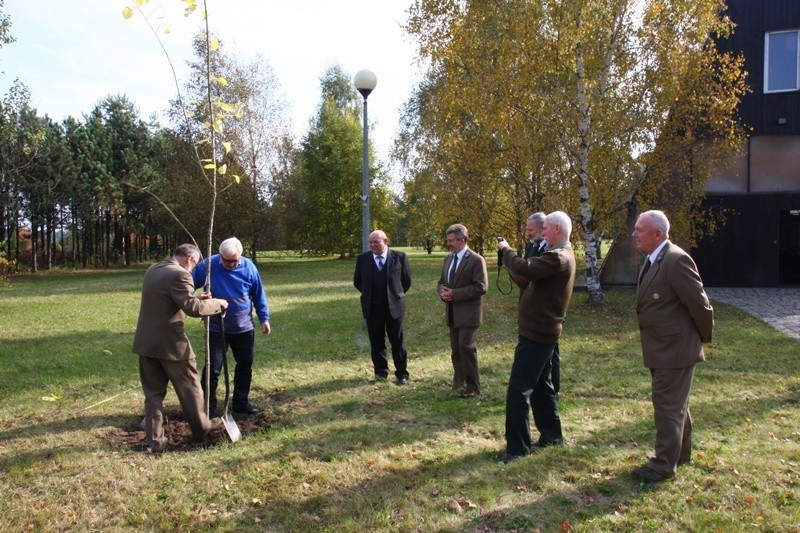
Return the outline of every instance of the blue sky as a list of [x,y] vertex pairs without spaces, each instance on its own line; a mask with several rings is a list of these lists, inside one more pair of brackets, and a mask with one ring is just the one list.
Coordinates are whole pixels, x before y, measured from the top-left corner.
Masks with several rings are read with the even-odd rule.
[[[401,29],[410,0],[209,0],[209,21],[213,32],[220,36],[227,51],[249,59],[259,53],[274,70],[290,108],[294,132],[302,136],[319,102],[319,79],[327,67],[336,62],[352,76],[363,67],[375,71],[379,85],[368,99],[373,138],[380,155],[385,160],[396,130],[400,106],[407,99],[418,76],[414,53],[415,47]],[[138,105],[143,118],[162,111],[176,92],[172,72],[158,43],[138,14],[127,21],[122,16],[122,9],[133,4],[133,0],[6,0],[4,8],[12,23],[11,34],[17,41],[0,49],[0,93],[4,94],[17,76],[30,88],[34,108],[58,121],[70,115],[78,118],[90,111],[96,103],[111,94],[125,94]],[[142,9],[154,13],[162,13],[171,33],[161,36],[182,82],[185,73],[184,62],[189,57],[192,37],[199,27],[199,17],[183,18],[180,0],[153,0]]]

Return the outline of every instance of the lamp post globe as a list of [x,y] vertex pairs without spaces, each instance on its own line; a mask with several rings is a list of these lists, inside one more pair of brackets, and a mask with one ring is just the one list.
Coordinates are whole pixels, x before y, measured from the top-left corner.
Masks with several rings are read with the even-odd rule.
[[369,144],[368,133],[368,117],[367,98],[377,85],[377,77],[372,71],[364,69],[356,73],[353,80],[356,88],[363,97],[363,143],[362,166],[362,252],[369,250],[370,219],[370,194],[368,148]]
[[373,71],[365,69],[356,73],[354,77],[354,84],[357,89],[365,99],[377,85],[377,77]]

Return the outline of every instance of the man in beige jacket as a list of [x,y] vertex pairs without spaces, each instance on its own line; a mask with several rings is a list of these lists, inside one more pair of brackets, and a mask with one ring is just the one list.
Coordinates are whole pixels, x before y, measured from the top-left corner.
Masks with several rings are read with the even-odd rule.
[[195,362],[195,355],[184,330],[186,315],[195,317],[214,315],[227,308],[227,301],[203,295],[195,298],[193,281],[190,273],[200,260],[199,248],[191,244],[184,244],[177,247],[172,257],[151,266],[147,271],[144,278],[139,316],[132,351],[139,355],[140,378],[145,398],[145,428],[148,447],[151,452],[162,452],[168,443],[163,426],[163,400],[166,395],[168,382],[172,383],[195,439],[201,440],[211,431],[222,427],[220,418],[210,420],[203,409],[203,395]]

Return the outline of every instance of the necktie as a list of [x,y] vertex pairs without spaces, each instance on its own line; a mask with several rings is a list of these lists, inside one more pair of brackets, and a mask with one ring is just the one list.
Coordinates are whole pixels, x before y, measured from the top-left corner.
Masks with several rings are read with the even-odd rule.
[[458,257],[455,253],[453,256],[452,264],[449,277],[448,285],[452,286],[454,282],[455,274],[457,268],[458,258]]
[[641,283],[648,271],[651,265],[651,260],[650,262],[649,256],[645,264],[639,279],[639,283],[641,284]]
[[377,257],[377,264],[379,271],[382,270],[382,269],[384,265],[384,260],[382,255]]

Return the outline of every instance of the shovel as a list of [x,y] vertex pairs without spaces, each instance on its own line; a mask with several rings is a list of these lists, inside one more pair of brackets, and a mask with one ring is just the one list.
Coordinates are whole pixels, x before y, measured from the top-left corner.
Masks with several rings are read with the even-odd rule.
[[[231,442],[235,443],[241,439],[241,432],[232,415],[228,412],[230,401],[230,388],[228,367],[227,360],[227,349],[222,353],[223,361],[223,368],[225,380],[225,398],[221,420],[225,430]],[[225,309],[220,315],[220,334],[223,340],[223,348],[225,348],[224,340],[225,336],[224,325]]]

